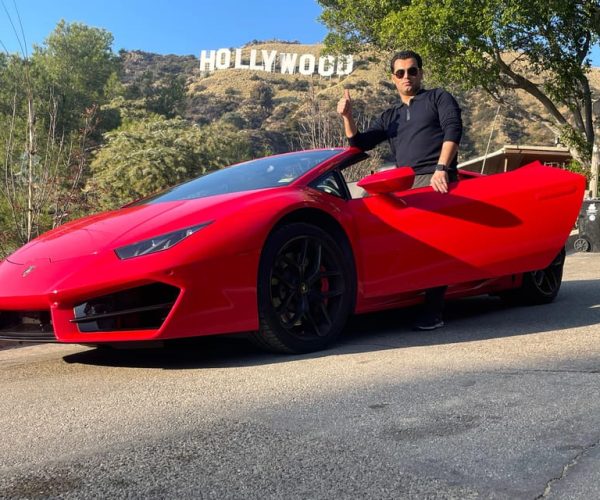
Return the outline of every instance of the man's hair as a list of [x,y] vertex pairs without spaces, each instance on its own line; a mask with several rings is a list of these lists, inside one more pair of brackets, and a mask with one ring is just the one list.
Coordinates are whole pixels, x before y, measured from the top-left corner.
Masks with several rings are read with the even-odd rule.
[[417,53],[411,50],[404,50],[406,51],[401,51],[394,54],[390,62],[390,70],[393,74],[395,61],[400,59],[403,60],[412,58],[416,60],[418,68],[422,69],[422,60],[421,56]]

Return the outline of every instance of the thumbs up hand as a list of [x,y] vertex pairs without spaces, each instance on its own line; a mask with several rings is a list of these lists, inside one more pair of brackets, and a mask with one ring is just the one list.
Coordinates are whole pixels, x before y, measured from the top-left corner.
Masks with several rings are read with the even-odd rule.
[[344,89],[344,96],[338,101],[337,108],[337,112],[342,116],[350,118],[352,115],[352,102],[350,96],[349,89]]

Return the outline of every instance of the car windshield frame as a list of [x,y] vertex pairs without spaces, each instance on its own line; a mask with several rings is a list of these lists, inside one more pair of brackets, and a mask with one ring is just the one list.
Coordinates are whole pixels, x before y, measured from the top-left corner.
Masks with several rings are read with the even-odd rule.
[[128,205],[133,206],[174,201],[184,201],[218,195],[251,191],[261,189],[283,187],[288,185],[317,166],[339,154],[341,149],[324,149],[318,150],[302,151],[261,158],[234,165],[210,172],[194,179]]

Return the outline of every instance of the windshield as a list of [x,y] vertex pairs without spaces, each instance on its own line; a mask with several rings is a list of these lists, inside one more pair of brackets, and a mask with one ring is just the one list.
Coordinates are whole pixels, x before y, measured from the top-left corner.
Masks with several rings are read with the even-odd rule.
[[282,186],[287,185],[320,163],[340,153],[340,149],[306,151],[257,159],[214,171],[163,192],[153,197],[142,200],[135,205],[192,199],[222,194]]

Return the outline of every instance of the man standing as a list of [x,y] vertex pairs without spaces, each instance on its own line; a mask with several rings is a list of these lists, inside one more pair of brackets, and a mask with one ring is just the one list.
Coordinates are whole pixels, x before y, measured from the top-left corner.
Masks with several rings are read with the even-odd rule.
[[[397,166],[411,166],[415,172],[415,180],[413,187],[431,186],[438,193],[448,193],[448,183],[457,180],[457,152],[462,133],[462,124],[460,108],[452,95],[442,89],[422,89],[423,69],[420,55],[412,51],[403,51],[395,54],[391,59],[390,66],[393,81],[400,97],[400,102],[382,113],[368,130],[359,133],[352,115],[352,104],[348,89],[344,93],[344,97],[338,102],[337,111],[343,118],[345,133],[351,145],[366,151],[373,148],[383,141],[388,141]],[[421,330],[432,330],[443,326],[442,314],[444,295],[447,287],[438,287],[426,291],[424,309],[415,326]]]

